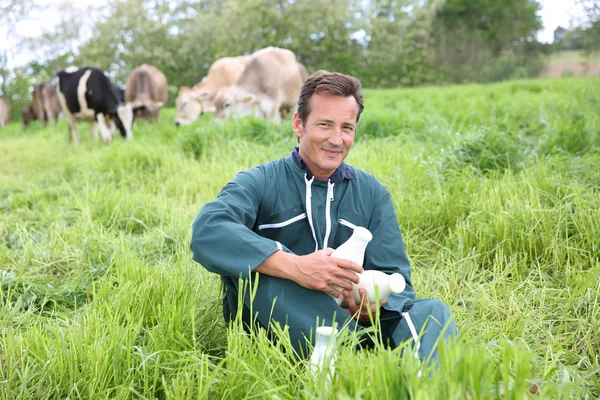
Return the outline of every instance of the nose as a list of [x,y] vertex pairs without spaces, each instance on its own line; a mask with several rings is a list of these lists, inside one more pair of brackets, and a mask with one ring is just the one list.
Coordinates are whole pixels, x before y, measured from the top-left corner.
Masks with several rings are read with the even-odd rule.
[[176,127],[179,127],[180,125],[180,124],[177,120],[175,123]]
[[335,128],[337,129],[333,129],[333,133],[331,134],[329,138],[329,142],[334,145],[342,145],[343,143],[342,136],[342,132],[340,128]]

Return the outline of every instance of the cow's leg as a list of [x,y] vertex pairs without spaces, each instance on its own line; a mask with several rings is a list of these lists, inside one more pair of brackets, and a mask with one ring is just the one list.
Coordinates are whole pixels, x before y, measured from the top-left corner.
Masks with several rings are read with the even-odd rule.
[[114,121],[114,120],[111,119],[109,124],[109,128],[112,140],[113,139],[115,138],[116,129],[116,125]]
[[51,126],[55,126],[56,122],[56,117],[52,111],[53,110],[49,107],[47,111],[48,121],[48,123],[49,121]]
[[79,143],[79,133],[77,129],[75,118],[69,113],[67,116],[69,128],[69,131],[70,135],[69,140],[75,144],[73,145],[78,145]]
[[98,139],[98,123],[94,121],[93,123],[92,121],[90,128],[93,139],[96,140]]
[[281,116],[280,111],[281,103],[278,101],[273,101],[271,105],[271,109],[269,110],[269,114],[267,114],[267,119],[269,119],[276,123],[281,123]]
[[98,113],[96,116],[96,120],[97,120],[100,132],[101,135],[105,144],[109,144],[112,140],[112,136],[106,124],[106,122],[105,117],[103,113]]
[[52,108],[50,104],[50,101],[47,94],[45,94],[43,98],[43,105],[45,114],[47,121],[48,122],[49,122],[51,126],[54,126],[54,114]]
[[265,119],[274,121],[278,123],[282,120],[279,111],[280,106],[280,102],[276,99],[264,99],[259,102],[259,107],[262,115]]
[[40,126],[45,126],[46,121],[45,120],[45,110],[44,110],[42,102],[38,100],[36,103],[37,103],[37,118],[40,123]]
[[69,140],[73,142],[77,146],[79,142],[79,134],[76,126],[76,122],[74,117],[69,110],[67,105],[66,100],[62,92],[58,91],[57,94],[61,107],[67,118],[68,122],[70,135]]

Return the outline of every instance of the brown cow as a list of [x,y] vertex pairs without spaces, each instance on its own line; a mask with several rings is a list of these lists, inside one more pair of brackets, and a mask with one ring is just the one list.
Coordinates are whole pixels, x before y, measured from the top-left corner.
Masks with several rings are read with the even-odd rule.
[[3,97],[0,97],[0,128],[3,127],[8,124],[10,120],[10,116],[11,106],[9,100]]
[[36,116],[33,104],[27,104],[22,106],[22,116],[24,127],[28,127],[30,122],[36,119]]
[[55,87],[50,83],[45,82],[37,85],[32,90],[32,98],[34,114],[35,114],[40,123],[45,125],[49,121],[56,123],[59,114],[62,110],[60,103],[57,96]]
[[157,121],[161,107],[167,102],[168,94],[167,80],[164,74],[153,65],[144,64],[134,69],[131,73],[128,79],[125,91],[125,98],[126,102],[131,104],[132,108],[136,110],[134,117],[138,117],[145,118],[152,121]]
[[239,56],[237,57],[226,57],[218,59],[210,66],[207,76],[191,88],[185,87],[181,88],[176,102],[177,110],[175,121],[176,126],[187,125],[193,122],[201,115],[205,112],[211,112],[215,111],[214,104],[214,99],[218,91],[222,88],[229,87],[235,83],[243,71],[251,56]]
[[242,74],[235,84],[229,88],[220,90],[215,99],[216,110],[215,119],[224,119],[232,115],[242,116],[251,115],[280,122],[281,118],[280,111],[285,108],[292,114],[296,111],[298,98],[307,73],[304,67],[296,61],[295,55],[291,50],[273,47],[257,50],[252,56]]

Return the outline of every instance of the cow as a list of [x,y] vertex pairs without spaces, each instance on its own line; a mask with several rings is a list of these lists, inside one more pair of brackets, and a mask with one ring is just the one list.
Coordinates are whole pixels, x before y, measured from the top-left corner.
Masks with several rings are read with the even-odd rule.
[[125,91],[125,98],[126,102],[131,104],[136,111],[134,117],[140,117],[153,121],[157,121],[161,107],[167,102],[168,96],[167,80],[164,74],[153,65],[144,64],[134,69],[131,73],[128,79]]
[[79,141],[79,133],[76,126],[76,121],[87,121],[92,122],[92,137],[97,138],[97,129],[99,128],[103,141],[107,144],[112,141],[115,125],[123,137],[129,140],[133,138],[132,132],[133,114],[132,106],[119,100],[118,95],[109,77],[103,70],[92,67],[85,67],[81,68],[69,68],[58,73],[58,96],[63,110],[68,120],[71,141],[77,145]]
[[36,119],[36,114],[34,109],[33,104],[26,104],[22,106],[22,115],[23,123],[24,127],[28,127],[30,122]]
[[8,124],[10,120],[11,105],[8,99],[4,98],[5,97],[0,97],[0,128],[1,128]]
[[242,116],[249,115],[280,122],[281,118],[280,111],[285,108],[292,114],[296,111],[298,98],[306,73],[306,69],[296,61],[295,55],[291,50],[273,47],[267,47],[254,53],[240,77],[232,87],[220,90],[215,99],[215,119],[224,119],[232,115]]
[[46,125],[49,121],[54,124],[55,124],[61,111],[61,106],[56,93],[56,90],[53,84],[46,82],[33,86],[32,93],[32,99],[33,109],[36,117],[40,122],[40,124]]
[[214,99],[218,91],[223,88],[229,87],[235,83],[243,71],[251,56],[239,56],[237,57],[226,57],[216,60],[210,67],[206,76],[198,83],[191,88],[183,86],[180,90],[176,102],[177,111],[175,121],[176,126],[190,124],[205,112],[215,112]]

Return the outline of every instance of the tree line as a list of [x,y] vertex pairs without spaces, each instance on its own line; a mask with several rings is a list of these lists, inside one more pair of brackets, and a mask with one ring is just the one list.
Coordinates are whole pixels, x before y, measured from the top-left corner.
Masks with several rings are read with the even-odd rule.
[[[276,46],[291,49],[310,72],[320,69],[334,70],[358,76],[366,87],[387,87],[474,82],[488,82],[539,75],[544,66],[544,54],[552,49],[536,40],[536,32],[542,27],[538,14],[541,5],[534,0],[286,0],[116,0],[83,12],[64,3],[59,9],[62,21],[40,37],[23,42],[23,46],[43,51],[43,56],[25,66],[8,70],[5,59],[0,58],[0,93],[13,99],[13,111],[19,113],[18,104],[26,102],[30,85],[53,78],[57,71],[70,65],[99,67],[107,71],[117,84],[123,84],[131,70],[142,63],[153,64],[166,74],[169,84],[169,102],[173,102],[179,87],[196,83],[204,76],[212,62],[221,57],[248,54],[263,47]],[[34,0],[1,0],[13,2],[13,10],[24,12],[23,4]],[[82,41],[82,25],[89,30]]]

